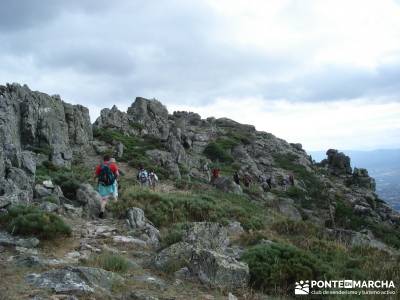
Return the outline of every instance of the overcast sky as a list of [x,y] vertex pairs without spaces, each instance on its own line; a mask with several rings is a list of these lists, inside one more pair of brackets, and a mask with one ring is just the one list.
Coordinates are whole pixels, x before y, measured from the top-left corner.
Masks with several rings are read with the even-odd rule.
[[115,104],[124,111],[137,96],[156,98],[166,104],[169,110],[192,110],[204,116],[229,117],[243,123],[255,124],[258,130],[265,130],[291,142],[301,142],[307,150],[324,150],[331,147],[342,149],[367,149],[400,147],[400,1],[396,0],[193,0],[120,0],[116,1],[96,0],[63,1],[53,0],[0,0],[0,84],[11,82],[27,83],[32,89],[52,94],[60,94],[64,100],[89,106],[93,122],[101,109]]

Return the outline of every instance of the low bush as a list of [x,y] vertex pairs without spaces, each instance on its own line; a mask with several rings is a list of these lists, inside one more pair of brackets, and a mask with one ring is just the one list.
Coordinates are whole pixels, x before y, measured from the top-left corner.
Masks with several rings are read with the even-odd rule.
[[284,244],[273,243],[265,245],[257,245],[249,248],[240,259],[249,265],[251,285],[256,288],[267,292],[282,293],[286,294],[291,292],[294,287],[295,281],[303,280],[309,278],[317,280],[329,276],[330,268],[311,254],[298,248]]
[[52,213],[44,212],[32,206],[24,206],[20,205],[18,206],[13,206],[8,209],[8,213],[1,215],[0,222],[11,234],[30,235],[45,239],[53,239],[60,236],[69,236],[71,233],[71,228],[58,216]]
[[118,216],[125,216],[127,208],[136,206],[144,209],[147,217],[157,226],[168,226],[174,223],[200,221],[211,221],[215,222],[226,223],[230,220],[236,220],[242,223],[244,229],[258,229],[264,227],[264,210],[255,204],[249,202],[248,197],[214,191],[194,191],[170,193],[158,193],[136,187],[130,187],[122,193],[119,201],[110,205],[110,209]]
[[367,226],[367,224],[366,220],[362,217],[355,214],[350,204],[345,202],[341,199],[337,199],[335,209],[335,222],[336,226],[337,226],[358,231],[362,229]]
[[186,223],[176,223],[171,226],[163,237],[162,236],[161,243],[161,249],[166,248],[171,245],[180,242],[182,239],[183,232],[185,224]]
[[400,228],[398,225],[397,227],[389,226],[385,224],[373,224],[373,223],[368,226],[372,231],[376,237],[380,239],[387,244],[397,249],[400,249]]
[[322,228],[318,227],[312,223],[305,221],[295,221],[287,219],[285,220],[276,222],[272,224],[271,229],[282,235],[301,236],[302,238],[307,237],[313,237],[322,236],[323,232]]
[[36,182],[42,182],[50,179],[56,184],[60,186],[63,192],[64,196],[70,199],[76,199],[76,192],[80,184],[91,180],[94,172],[94,170],[90,170],[81,164],[80,165],[74,164],[69,168],[55,166],[54,164],[49,161],[45,161],[42,165],[38,166],[36,173]]
[[224,163],[229,163],[233,161],[233,157],[227,151],[227,150],[222,147],[219,143],[216,142],[212,142],[208,144],[204,150],[204,154],[205,154],[207,158],[211,159],[213,161],[218,161]]
[[328,208],[329,204],[328,198],[328,194],[327,190],[319,178],[311,171],[307,170],[307,168],[297,162],[298,157],[296,155],[289,153],[283,154],[279,153],[275,153],[273,157],[277,166],[283,169],[289,170],[294,174],[295,178],[302,184],[306,191],[303,191],[297,187],[289,188],[286,194],[291,197],[300,202],[301,206],[308,209],[315,207],[322,208]]
[[112,272],[125,273],[127,272],[131,264],[127,259],[120,255],[107,252],[98,255],[94,255],[89,258],[85,263],[90,266],[94,267],[98,267]]

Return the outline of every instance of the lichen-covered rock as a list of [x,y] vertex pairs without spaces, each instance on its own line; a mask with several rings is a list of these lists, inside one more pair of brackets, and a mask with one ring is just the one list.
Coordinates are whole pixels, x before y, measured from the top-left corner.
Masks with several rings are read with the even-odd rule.
[[292,199],[288,198],[280,198],[278,204],[278,208],[279,212],[288,218],[295,221],[299,221],[302,220],[301,214],[300,213],[298,209],[294,206],[294,202]]
[[236,184],[233,180],[233,179],[226,177],[222,177],[222,176],[217,178],[212,181],[214,186],[218,189],[224,192],[229,193],[238,194],[242,194],[242,189],[240,185]]
[[239,262],[233,258],[211,250],[201,249],[193,249],[190,263],[188,266],[191,273],[197,276],[202,283],[215,287],[223,288],[238,289],[246,287],[249,281],[249,269],[248,265],[242,262]]
[[178,164],[176,160],[174,159],[173,154],[164,150],[161,150],[155,149],[153,150],[148,150],[146,151],[146,155],[157,165],[167,170],[171,177],[180,178],[181,176]]
[[226,227],[227,231],[229,237],[233,238],[237,238],[239,237],[245,232],[240,222],[236,221],[232,221],[234,222],[230,222]]
[[100,212],[101,206],[100,208],[102,198],[101,197],[99,193],[89,184],[81,184],[78,189],[76,195],[76,197],[77,201],[84,205],[84,207],[87,217],[97,217]]
[[343,153],[338,151],[338,150],[333,149],[329,149],[326,154],[328,158],[324,160],[320,163],[327,165],[328,169],[331,173],[331,174],[339,176],[340,175],[348,175],[352,173],[352,169],[350,163],[350,158]]
[[137,97],[134,103],[129,107],[127,112],[128,116],[132,123],[140,124],[143,128],[143,133],[165,140],[168,138],[169,132],[168,111],[162,103],[155,99],[146,99],[141,97]]
[[351,180],[351,184],[357,185],[357,186],[375,191],[376,185],[375,179],[370,177],[367,170],[362,168],[354,168],[354,169]]
[[59,208],[60,207],[56,204],[51,202],[46,201],[42,203],[41,203],[39,207],[42,210],[46,212],[56,212]]
[[159,246],[160,237],[160,233],[158,229],[146,218],[142,209],[136,207],[128,209],[127,214],[127,220],[130,227],[134,230],[133,234],[143,240],[147,242],[147,244],[155,248]]
[[134,133],[134,128],[129,125],[129,121],[128,116],[125,112],[121,112],[115,105],[110,109],[106,108],[101,110],[100,116],[97,119],[93,125],[94,129],[98,129],[107,128],[116,129],[123,132],[130,133]]
[[0,232],[0,245],[3,246],[9,246],[14,247],[18,246],[19,247],[30,248],[34,248],[38,246],[40,241],[36,238],[23,238],[11,236],[10,234],[4,232]]
[[[6,145],[12,145],[15,150],[12,162],[14,167],[21,167],[20,163],[21,157],[19,157],[19,165],[17,157],[24,149],[33,150],[50,154],[50,159],[57,165],[68,166],[72,158],[72,148],[86,149],[92,137],[92,130],[88,110],[82,106],[66,104],[57,96],[50,96],[43,93],[31,91],[26,85],[22,86],[13,83],[12,85],[0,86],[0,96],[2,100],[0,103],[0,133],[2,146]],[[29,171],[33,171],[33,165],[29,158],[22,154],[23,167]]]
[[171,270],[175,271],[187,265],[191,258],[192,249],[192,245],[188,243],[184,242],[178,242],[166,248],[161,251],[154,257],[153,261],[153,265],[156,269],[164,271],[171,271]]
[[194,222],[186,225],[183,233],[182,240],[185,242],[190,244],[195,247],[214,250],[217,251],[222,251],[229,245],[229,240],[226,228],[218,223],[206,222]]
[[81,295],[84,294],[93,293],[95,290],[100,289],[107,291],[111,291],[112,285],[118,281],[122,282],[123,278],[115,273],[103,270],[104,269],[85,267],[64,267],[66,268],[52,270],[41,274],[34,273],[26,276],[25,279],[28,283],[39,288],[43,288],[50,289],[57,293],[69,293]]

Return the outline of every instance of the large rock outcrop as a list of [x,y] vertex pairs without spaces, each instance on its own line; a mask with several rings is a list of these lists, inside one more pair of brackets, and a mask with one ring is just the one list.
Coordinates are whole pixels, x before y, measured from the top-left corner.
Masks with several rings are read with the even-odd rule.
[[326,159],[321,162],[322,164],[327,166],[331,174],[339,176],[340,175],[348,175],[352,174],[352,169],[350,163],[350,158],[343,153],[338,151],[338,150],[333,149],[329,149],[326,154],[327,155],[327,159]]
[[188,273],[184,276],[195,278],[204,284],[213,287],[234,289],[238,289],[246,287],[249,281],[249,269],[247,264],[237,261],[236,258],[228,254],[227,248],[229,241],[226,228],[217,223],[205,222],[195,222],[187,225],[183,232],[182,241],[174,244],[162,250],[154,257],[153,262],[154,267],[160,270],[169,272],[177,270],[177,274],[184,273]]
[[49,160],[58,166],[70,166],[74,153],[81,153],[89,147],[92,139],[92,130],[88,109],[82,106],[68,104],[62,101],[59,96],[50,96],[46,94],[30,90],[27,85],[10,84],[0,87],[0,197],[5,196],[12,202],[29,202],[33,196],[33,186],[37,163],[45,160]]
[[32,91],[26,86],[21,86],[16,84],[0,86],[0,134],[3,148],[10,144],[15,150],[17,157],[22,150],[33,150],[37,152],[43,152],[50,155],[50,159],[57,165],[68,165],[72,158],[73,150],[87,147],[92,138],[92,131],[88,109],[82,106],[68,104],[62,101],[59,96],[50,96],[46,94]]

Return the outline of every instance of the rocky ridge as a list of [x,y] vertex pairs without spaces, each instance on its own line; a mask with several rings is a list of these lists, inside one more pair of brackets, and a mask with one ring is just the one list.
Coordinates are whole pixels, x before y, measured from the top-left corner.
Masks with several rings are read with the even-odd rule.
[[[0,234],[0,258],[0,262],[6,269],[16,265],[29,266],[23,277],[24,284],[38,288],[38,299],[46,299],[52,295],[69,295],[74,298],[92,294],[109,299],[165,299],[163,295],[185,300],[193,285],[200,299],[214,299],[208,292],[219,290],[238,293],[244,298],[265,296],[243,292],[249,285],[252,274],[248,264],[240,259],[247,247],[235,241],[253,235],[253,229],[244,229],[234,218],[222,223],[206,221],[188,222],[181,230],[178,240],[163,246],[165,234],[141,208],[133,206],[127,208],[120,219],[115,215],[106,220],[97,220],[99,196],[89,183],[77,182],[70,197],[70,186],[39,179],[38,170],[57,170],[68,170],[77,163],[92,169],[104,153],[111,153],[123,162],[123,170],[133,182],[132,170],[139,162],[158,171],[166,182],[165,191],[177,189],[171,185],[199,183],[204,191],[216,189],[228,195],[240,197],[265,210],[266,216],[301,223],[308,222],[323,230],[325,235],[345,245],[370,247],[394,256],[398,254],[398,249],[384,239],[385,233],[381,227],[396,231],[400,225],[400,215],[375,195],[375,182],[365,169],[351,169],[349,157],[333,149],[327,150],[327,159],[316,165],[299,144],[291,144],[268,133],[257,131],[254,127],[223,118],[202,119],[198,114],[189,112],[170,112],[156,99],[137,98],[126,113],[114,106],[110,109],[103,109],[99,118],[91,125],[88,110],[82,106],[65,103],[58,97],[32,91],[26,86],[12,85],[0,86],[0,204],[1,214],[14,205],[32,203],[44,211],[58,214],[72,225],[73,236],[70,241],[69,252],[48,256],[35,239],[11,236],[4,232]],[[95,267],[82,266],[82,262],[92,255],[104,252],[130,256],[134,272],[123,276]],[[252,178],[251,186],[237,185],[231,177],[236,170],[241,178]],[[135,285],[141,282],[141,289],[134,291],[124,289],[114,294],[116,282],[120,285]],[[223,176],[209,184],[209,172],[212,167],[220,168]],[[267,245],[277,242],[263,239],[258,242]],[[294,175],[293,186],[287,182],[288,175]],[[160,275],[171,272],[174,279]],[[191,191],[178,189],[177,194]],[[227,293],[222,292],[218,297],[225,298]]]

